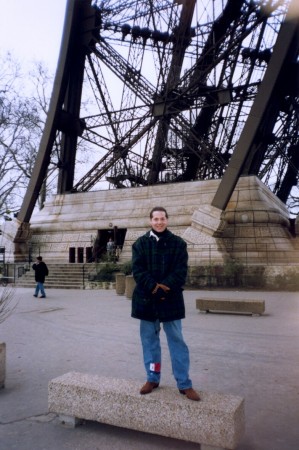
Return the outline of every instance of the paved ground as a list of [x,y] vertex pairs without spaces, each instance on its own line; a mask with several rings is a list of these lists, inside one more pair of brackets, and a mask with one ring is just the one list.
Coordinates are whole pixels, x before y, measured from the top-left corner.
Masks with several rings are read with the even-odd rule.
[[[110,376],[144,381],[138,321],[130,318],[130,300],[111,291],[48,290],[46,299],[34,299],[32,289],[17,288],[15,294],[19,301],[16,311],[0,327],[0,340],[7,343],[7,363],[6,386],[0,393],[0,450],[65,450],[111,450],[154,450],[171,449],[198,450],[198,445],[90,422],[76,429],[65,428],[58,424],[55,415],[47,413],[47,388],[49,380],[73,370]],[[245,397],[246,411],[246,435],[237,450],[299,450],[299,293],[273,293],[226,291],[187,291],[185,295],[186,301],[187,317],[183,322],[185,339],[189,346],[191,357],[191,375],[194,387],[200,390],[235,394]],[[266,314],[260,317],[222,314],[200,314],[196,309],[194,300],[202,294],[213,297],[239,297],[266,300]],[[162,383],[175,387],[170,367],[170,363],[164,334],[162,331],[163,369]]]

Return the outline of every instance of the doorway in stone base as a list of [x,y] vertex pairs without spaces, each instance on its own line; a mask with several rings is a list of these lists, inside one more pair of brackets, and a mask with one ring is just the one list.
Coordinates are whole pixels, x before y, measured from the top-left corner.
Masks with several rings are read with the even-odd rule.
[[97,235],[93,245],[93,260],[96,262],[107,260],[108,257],[107,252],[107,244],[111,238],[114,245],[113,251],[110,257],[112,261],[117,262],[121,253],[125,239],[127,229],[119,228],[115,226],[115,227],[107,229],[102,229],[97,231]]

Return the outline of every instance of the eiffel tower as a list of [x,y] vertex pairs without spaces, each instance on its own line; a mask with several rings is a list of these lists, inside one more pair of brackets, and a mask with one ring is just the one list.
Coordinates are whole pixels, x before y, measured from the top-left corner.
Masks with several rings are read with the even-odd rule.
[[220,185],[211,204],[224,211],[239,178],[248,175],[255,175],[284,203],[291,209],[296,203],[299,162],[299,78],[298,65],[299,43],[299,19],[296,13],[296,1],[236,0],[95,0],[68,0],[61,48],[48,115],[32,176],[18,216],[19,228],[14,242],[20,245],[25,244],[34,207],[45,183],[48,189],[55,187],[57,194],[74,193],[103,189],[129,189],[133,187],[198,180],[221,179]]

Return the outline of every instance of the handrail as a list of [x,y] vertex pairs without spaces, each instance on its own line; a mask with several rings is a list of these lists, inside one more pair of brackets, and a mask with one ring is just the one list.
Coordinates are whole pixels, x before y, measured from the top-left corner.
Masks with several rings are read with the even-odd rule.
[[85,289],[85,266],[88,264],[90,264],[94,262],[94,263],[96,262],[92,259],[94,258],[93,257],[89,258],[84,264],[83,262],[82,269],[82,288]]

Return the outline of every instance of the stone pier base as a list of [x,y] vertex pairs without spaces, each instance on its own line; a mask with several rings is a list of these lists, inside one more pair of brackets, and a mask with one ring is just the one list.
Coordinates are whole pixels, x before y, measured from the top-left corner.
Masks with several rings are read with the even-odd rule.
[[[121,264],[132,260],[132,245],[149,227],[149,213],[154,205],[166,206],[169,216],[169,225],[172,232],[180,236],[186,241],[189,257],[188,264],[190,268],[221,265],[236,261],[247,267],[263,266],[279,266],[283,268],[292,264],[299,274],[299,225],[291,226],[289,212],[286,206],[254,175],[240,178],[224,212],[213,206],[213,200],[221,180],[197,181],[123,189],[56,195],[47,200],[43,209],[34,213],[30,223],[30,229],[19,227],[15,241],[15,261],[23,254],[25,262],[28,255],[26,249],[22,247],[25,241],[30,238],[32,255],[42,254],[48,264],[87,262],[96,236],[101,235],[104,241],[114,229],[119,234],[116,238],[121,249],[118,261]],[[15,236],[17,224],[11,223],[6,224],[2,239]],[[12,252],[8,240],[4,240],[8,256]]]

